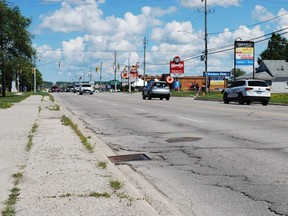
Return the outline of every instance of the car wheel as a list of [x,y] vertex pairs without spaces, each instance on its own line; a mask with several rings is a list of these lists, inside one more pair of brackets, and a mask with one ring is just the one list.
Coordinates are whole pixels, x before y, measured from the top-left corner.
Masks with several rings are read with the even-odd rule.
[[163,97],[160,97],[160,100],[163,100]]
[[148,100],[151,100],[152,98],[150,94],[148,96]]
[[243,105],[245,103],[243,95],[240,93],[238,96],[238,101],[240,105]]
[[170,98],[170,96],[166,97],[166,100],[169,100]]
[[260,103],[264,106],[267,106],[269,102],[270,101],[265,100]]
[[82,95],[84,93],[79,92],[79,95]]
[[246,104],[249,105],[251,104],[251,101],[246,101]]
[[225,104],[228,104],[229,102],[229,100],[226,92],[223,96],[223,100]]
[[93,92],[91,92],[90,95],[93,95]]
[[143,100],[146,100],[146,97],[143,92],[142,95]]

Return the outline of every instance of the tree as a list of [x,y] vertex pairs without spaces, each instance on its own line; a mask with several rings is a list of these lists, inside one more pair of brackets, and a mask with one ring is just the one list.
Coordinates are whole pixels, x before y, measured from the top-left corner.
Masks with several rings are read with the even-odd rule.
[[234,68],[230,70],[232,71],[230,71],[233,77],[235,76],[236,77],[242,76],[243,75],[247,73],[243,70],[239,68],[236,68],[235,72],[234,74],[234,69]]
[[261,58],[258,58],[257,62],[260,64],[262,60],[288,60],[288,43],[286,38],[280,36],[282,35],[273,33],[270,40],[268,41],[268,45],[267,49],[263,51],[260,55]]
[[14,78],[17,71],[17,67],[20,68],[25,64],[26,65],[28,64],[33,65],[33,63],[37,57],[36,54],[36,50],[32,46],[32,37],[31,33],[27,29],[31,23],[31,19],[22,16],[20,11],[18,7],[10,8],[7,4],[5,0],[0,1],[0,56],[0,60],[2,87],[2,96],[6,97],[5,96],[5,92],[7,83],[11,83]]

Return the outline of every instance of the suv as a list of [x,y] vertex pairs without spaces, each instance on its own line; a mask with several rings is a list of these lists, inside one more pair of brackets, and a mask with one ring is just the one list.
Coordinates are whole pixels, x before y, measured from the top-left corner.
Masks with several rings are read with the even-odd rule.
[[81,84],[79,88],[79,94],[82,95],[84,93],[90,93],[88,94],[93,95],[93,88],[91,84],[87,83],[83,84]]
[[170,99],[170,88],[165,81],[156,81],[152,80],[154,81],[149,81],[145,87],[143,88],[142,93],[142,98],[145,100],[147,96],[150,101],[153,98],[160,98],[160,100],[163,100],[163,98],[167,98],[165,99],[168,100]]
[[238,101],[240,105],[245,103],[248,105],[250,105],[252,101],[257,101],[261,102],[264,106],[268,105],[270,98],[271,94],[270,89],[266,83],[265,81],[261,80],[250,79],[244,80],[238,80],[233,83],[230,87],[223,92],[223,99],[224,103],[228,104],[231,101]]

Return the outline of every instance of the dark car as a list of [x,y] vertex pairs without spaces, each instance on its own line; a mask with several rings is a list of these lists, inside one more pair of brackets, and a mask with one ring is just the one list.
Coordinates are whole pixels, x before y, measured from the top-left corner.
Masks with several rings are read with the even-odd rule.
[[61,92],[61,89],[57,86],[56,85],[52,86],[49,90],[49,92]]
[[167,100],[171,99],[170,98],[170,88],[168,84],[164,81],[157,81],[151,80],[153,81],[149,81],[145,87],[143,88],[142,93],[142,98],[145,100],[147,97],[150,101],[153,98],[160,98],[160,100],[163,100],[164,97]]

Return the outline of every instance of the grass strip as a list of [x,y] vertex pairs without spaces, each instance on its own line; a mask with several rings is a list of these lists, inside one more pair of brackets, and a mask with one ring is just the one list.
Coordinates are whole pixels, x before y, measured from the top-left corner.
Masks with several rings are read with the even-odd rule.
[[27,142],[25,150],[28,152],[32,148],[33,144],[33,136],[35,135],[33,135],[37,130],[38,128],[38,124],[34,123],[30,132],[29,133],[28,138],[28,142]]
[[64,115],[63,115],[61,119],[62,124],[66,126],[70,126],[75,133],[77,134],[85,148],[90,152],[93,152],[94,148],[93,147],[89,142],[87,138],[87,137],[84,136],[80,130],[79,130],[77,125],[72,122],[72,120]]

